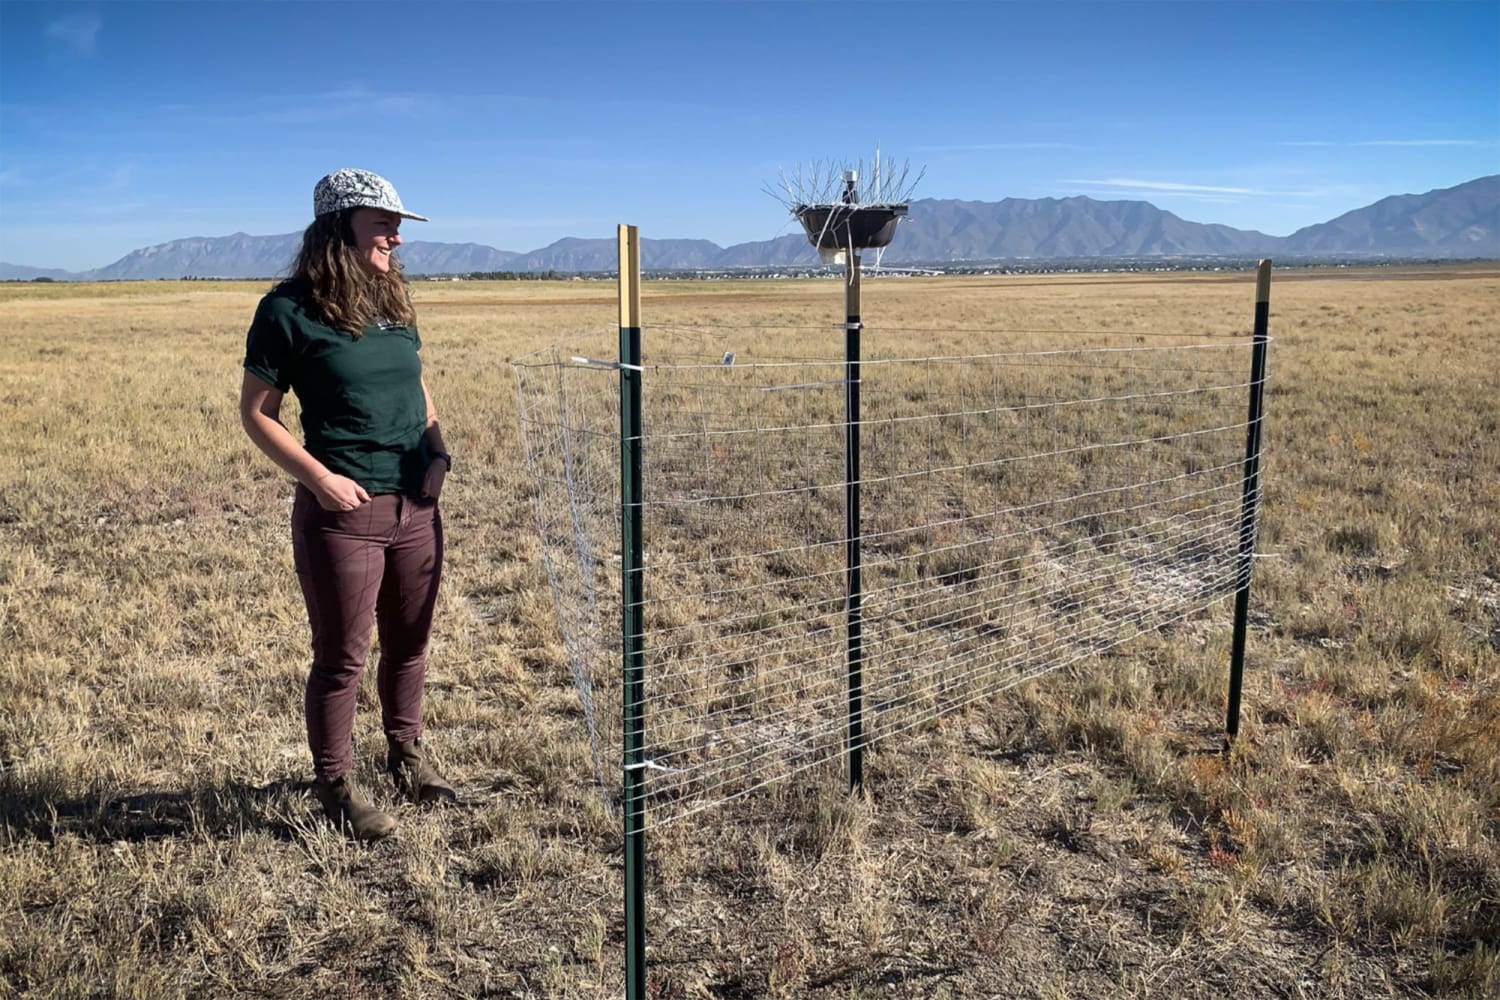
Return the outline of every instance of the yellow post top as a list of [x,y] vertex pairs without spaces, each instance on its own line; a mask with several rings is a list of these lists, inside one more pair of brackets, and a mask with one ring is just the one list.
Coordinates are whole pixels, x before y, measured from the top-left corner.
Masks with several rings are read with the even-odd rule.
[[640,260],[638,227],[620,223],[618,227],[619,275],[619,325],[623,328],[640,328]]

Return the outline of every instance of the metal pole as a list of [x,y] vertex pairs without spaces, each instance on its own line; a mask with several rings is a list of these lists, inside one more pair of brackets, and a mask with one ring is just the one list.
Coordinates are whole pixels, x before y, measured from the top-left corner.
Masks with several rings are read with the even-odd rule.
[[618,227],[619,263],[620,452],[622,524],[622,724],[625,971],[627,1000],[646,1000],[645,943],[644,731],[643,726],[644,678],[642,496],[642,390],[638,227],[622,225]]
[[1271,260],[1265,259],[1258,263],[1250,387],[1238,556],[1239,560],[1233,631],[1225,748],[1226,753],[1238,735],[1239,728],[1250,587],[1256,538],[1259,503],[1259,471],[1264,389],[1269,338],[1268,327]]
[[850,245],[846,251],[846,311],[845,334],[846,371],[846,516],[848,709],[847,738],[850,789],[855,792],[863,787],[864,713],[863,671],[860,484],[860,257]]

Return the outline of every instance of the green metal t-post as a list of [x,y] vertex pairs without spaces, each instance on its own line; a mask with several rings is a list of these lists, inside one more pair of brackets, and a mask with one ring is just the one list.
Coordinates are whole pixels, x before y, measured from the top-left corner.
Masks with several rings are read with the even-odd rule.
[[644,727],[643,722],[644,682],[642,494],[642,390],[638,227],[621,225],[618,230],[619,248],[620,326],[619,330],[621,507],[622,539],[622,724],[625,971],[627,1000],[646,1000],[645,947]]

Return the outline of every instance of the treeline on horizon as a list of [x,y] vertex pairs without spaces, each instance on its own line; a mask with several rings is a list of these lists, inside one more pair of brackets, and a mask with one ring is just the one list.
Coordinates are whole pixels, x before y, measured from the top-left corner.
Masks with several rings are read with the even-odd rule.
[[445,279],[458,278],[464,280],[560,280],[571,277],[578,272],[561,272],[554,269],[544,271],[533,272],[513,271],[473,272],[458,274],[443,274],[420,277],[434,279]]
[[[554,269],[538,272],[496,271],[413,276],[418,280],[561,280],[572,277],[573,273],[561,272]],[[184,275],[175,280],[182,281],[251,281],[255,282],[282,280],[278,278],[258,277],[249,278]],[[67,279],[60,279],[49,276],[37,276],[32,278],[14,279],[4,279],[6,283],[65,283]],[[117,279],[102,279],[107,281],[164,280],[160,279],[121,278]]]
[[[1255,267],[1258,257],[1161,258],[1147,257],[1114,257],[971,260],[878,266],[865,269],[869,278],[911,269],[934,268],[942,275],[1080,272],[1245,270]],[[1500,263],[1500,258],[1488,257],[1459,258],[1426,256],[1306,255],[1285,255],[1272,259],[1283,268],[1318,268],[1470,265]],[[813,264],[768,267],[643,269],[643,278],[668,279],[717,278],[740,276],[750,278],[820,276],[841,273],[842,268]],[[551,268],[541,271],[447,272],[409,275],[413,281],[555,281],[613,276],[613,270],[563,271]],[[144,281],[279,282],[284,276],[233,277],[204,275],[184,275],[177,278],[116,278],[70,279],[43,275],[26,278],[2,278],[0,284],[55,283],[118,283]]]

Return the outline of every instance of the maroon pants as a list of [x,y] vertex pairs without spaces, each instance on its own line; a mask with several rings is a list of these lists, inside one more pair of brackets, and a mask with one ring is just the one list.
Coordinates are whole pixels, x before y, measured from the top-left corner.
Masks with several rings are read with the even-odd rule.
[[353,761],[352,736],[358,686],[371,646],[372,622],[378,630],[380,646],[377,681],[384,733],[391,739],[410,740],[422,735],[421,709],[427,650],[443,559],[443,530],[437,500],[379,494],[352,512],[324,511],[308,489],[297,486],[292,519],[294,562],[306,603],[312,635],[313,661],[304,699],[309,739],[317,780],[330,781],[350,772]]

